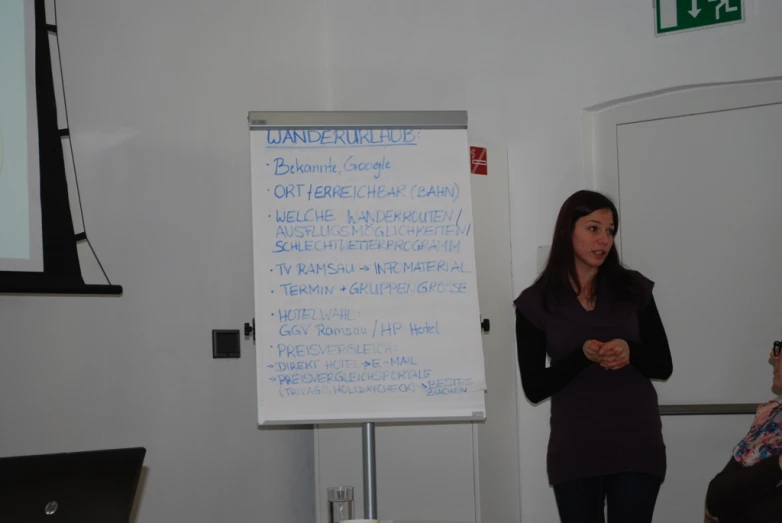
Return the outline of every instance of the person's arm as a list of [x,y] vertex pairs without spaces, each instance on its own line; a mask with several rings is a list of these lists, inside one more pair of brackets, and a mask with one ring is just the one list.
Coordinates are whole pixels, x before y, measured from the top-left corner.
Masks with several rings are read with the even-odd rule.
[[673,367],[669,344],[666,333],[653,296],[639,314],[639,326],[641,343],[629,342],[629,360],[642,374],[651,379],[665,380],[671,376]]
[[739,515],[746,512],[753,506],[780,492],[777,486],[782,480],[782,469],[780,456],[771,456],[749,467],[744,467],[732,458],[721,472],[714,477],[709,484],[706,499],[706,506],[709,513],[714,517],[719,518],[732,515]]
[[581,349],[575,350],[569,356],[546,367],[546,346],[545,333],[533,325],[522,313],[516,310],[516,337],[522,387],[527,398],[533,403],[538,403],[560,391],[575,377],[592,363]]

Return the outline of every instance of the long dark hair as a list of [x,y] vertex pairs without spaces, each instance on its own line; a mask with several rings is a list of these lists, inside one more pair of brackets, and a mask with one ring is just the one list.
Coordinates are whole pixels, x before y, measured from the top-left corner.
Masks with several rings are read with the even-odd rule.
[[[538,278],[537,283],[543,285],[546,295],[561,296],[563,292],[572,291],[574,286],[577,295],[582,291],[576,270],[572,236],[577,220],[598,210],[607,209],[612,212],[614,225],[614,235],[619,231],[619,218],[616,206],[610,198],[598,192],[587,190],[580,190],[573,194],[562,204],[556,222],[550,252],[546,266]],[[593,291],[603,285],[615,297],[622,299],[631,298],[638,295],[632,271],[626,268],[621,262],[615,245],[613,245],[599,269],[592,287]]]

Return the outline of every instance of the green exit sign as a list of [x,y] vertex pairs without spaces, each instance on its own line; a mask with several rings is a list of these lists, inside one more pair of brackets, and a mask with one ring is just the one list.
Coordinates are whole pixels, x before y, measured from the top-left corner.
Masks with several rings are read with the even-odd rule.
[[740,22],[744,22],[744,0],[655,0],[656,34],[660,35]]

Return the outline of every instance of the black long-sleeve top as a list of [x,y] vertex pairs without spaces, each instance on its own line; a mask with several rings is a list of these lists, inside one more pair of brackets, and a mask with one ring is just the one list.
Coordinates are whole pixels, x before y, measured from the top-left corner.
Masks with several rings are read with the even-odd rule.
[[[528,288],[515,300],[518,353],[522,387],[527,398],[535,404],[551,396],[550,436],[547,457],[548,480],[553,485],[584,477],[630,471],[642,472],[664,478],[666,470],[665,448],[656,392],[650,378],[667,379],[672,373],[671,356],[667,338],[652,295],[653,282],[635,272],[640,293],[635,301],[613,295],[607,287],[599,284],[595,309],[587,311],[579,303],[575,293],[548,294],[540,281]],[[605,342],[615,339],[624,339],[630,347],[630,364],[618,370],[607,370],[587,359],[582,349],[584,342],[592,339]],[[546,366],[547,355],[552,363]]]
[[748,467],[743,466],[731,457],[724,469],[712,479],[707,490],[706,507],[711,515],[719,519],[720,523],[779,523],[782,519],[782,470],[778,456],[772,456]]
[[[535,327],[517,308],[516,315],[516,335],[522,387],[527,398],[533,403],[538,403],[562,390],[572,379],[593,363],[586,356],[582,350],[575,350],[565,358],[546,367],[546,341],[544,331]],[[647,378],[665,380],[672,375],[672,360],[667,336],[653,296],[639,315],[639,324],[641,343],[627,340],[630,350],[630,362]]]

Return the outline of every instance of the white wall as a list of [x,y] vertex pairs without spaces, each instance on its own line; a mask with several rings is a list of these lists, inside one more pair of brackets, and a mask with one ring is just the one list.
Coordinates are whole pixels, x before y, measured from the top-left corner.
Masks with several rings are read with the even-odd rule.
[[[212,361],[209,352],[209,329],[239,326],[250,317],[252,307],[248,153],[245,117],[249,109],[468,109],[471,139],[510,145],[515,292],[527,285],[535,273],[536,246],[547,243],[557,208],[566,196],[582,186],[580,110],[600,102],[676,85],[782,75],[782,4],[776,0],[746,0],[747,23],[722,28],[654,38],[652,1],[611,0],[540,2],[501,0],[370,0],[209,2],[205,0],[72,0],[60,3],[63,59],[88,231],[111,277],[127,287],[122,299],[1,298],[0,319],[6,363],[0,369],[3,420],[0,447],[3,453],[138,443],[150,446],[150,470],[140,521],[156,521],[181,509],[180,500],[190,501],[189,521],[248,521],[258,506],[294,521],[313,510],[298,499],[311,499],[311,434],[255,431],[253,357],[248,343],[239,362]],[[521,411],[523,520],[527,523],[557,521],[543,467],[549,407],[525,407]]]
[[[212,360],[211,329],[240,327],[253,316],[249,154],[247,111],[274,108],[325,109],[324,74],[320,57],[322,2],[235,1],[227,3],[192,0],[71,0],[57,3],[68,107],[88,233],[111,279],[126,288],[122,298],[0,297],[0,455],[7,455],[140,445],[147,447],[146,472],[136,523],[172,521],[238,523],[273,521],[311,523],[314,512],[313,431],[309,430],[256,429],[255,358],[252,342],[243,342],[240,360]],[[85,272],[91,283],[103,283],[91,264]]]
[[[536,274],[536,246],[548,243],[558,207],[569,194],[584,186],[581,164],[581,109],[614,99],[685,84],[730,81],[782,74],[782,34],[777,27],[782,17],[782,4],[777,0],[745,0],[747,21],[743,24],[656,38],[653,31],[653,1],[599,0],[564,0],[557,2],[505,0],[467,0],[393,1],[344,0],[327,2],[333,109],[439,109],[462,108],[469,110],[471,140],[509,143],[510,155],[514,289],[518,293]],[[522,522],[531,523],[558,521],[550,488],[545,477],[545,455],[548,432],[548,403],[534,408],[523,401],[520,416],[522,476]],[[724,463],[695,464],[717,471]]]

